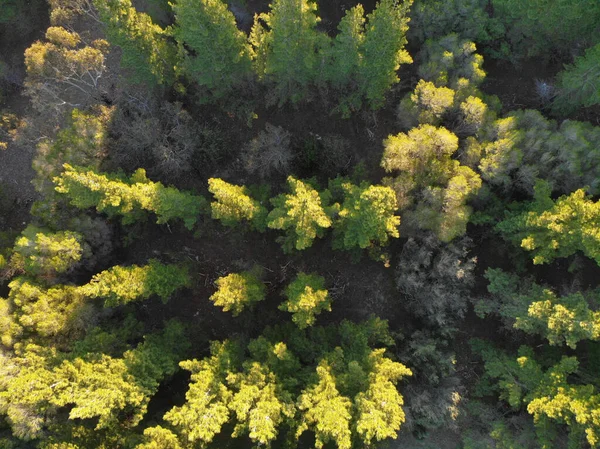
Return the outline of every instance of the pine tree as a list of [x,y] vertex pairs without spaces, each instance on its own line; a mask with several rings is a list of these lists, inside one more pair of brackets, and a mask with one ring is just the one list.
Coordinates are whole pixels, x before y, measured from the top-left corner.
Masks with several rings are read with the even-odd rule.
[[[273,82],[275,100],[281,105],[288,101],[295,103],[305,98],[309,92],[309,87],[321,77],[321,62],[318,55],[320,50],[327,42],[327,36],[317,31],[316,27],[320,20],[316,14],[317,4],[308,0],[274,0],[269,13],[257,17],[252,34],[254,43],[261,46],[254,50],[257,57],[265,59],[258,62],[258,67],[264,67],[264,78]],[[268,28],[264,29],[263,21]]]
[[243,221],[249,222],[254,229],[261,231],[265,230],[267,212],[266,208],[258,201],[250,197],[250,193],[246,187],[234,185],[217,178],[211,178],[207,181],[209,185],[208,189],[214,196],[216,200],[211,203],[212,218],[220,220],[225,226],[234,226]]
[[216,306],[223,307],[223,312],[232,311],[233,316],[239,315],[244,309],[253,307],[255,303],[259,302],[265,299],[266,289],[263,283],[251,272],[244,272],[240,273],[232,273],[226,276],[218,278],[215,283],[217,287],[217,291],[209,298]]
[[292,313],[292,320],[301,330],[314,324],[316,316],[323,311],[331,311],[331,300],[326,289],[324,288],[325,280],[321,276],[299,273],[295,279],[288,286],[285,290],[285,295],[288,300],[280,305],[279,309]]
[[250,75],[251,68],[250,51],[243,32],[238,29],[233,15],[228,9],[226,3],[221,0],[175,0],[172,5],[176,20],[173,32],[179,46],[179,51],[182,59],[180,70],[189,80],[196,82],[217,98],[223,97],[242,84]]
[[296,439],[306,430],[312,430],[315,434],[315,447],[319,449],[323,448],[325,444],[331,441],[335,443],[338,449],[350,449],[352,445],[351,434],[351,411],[352,403],[350,399],[341,395],[336,387],[336,381],[331,369],[326,362],[322,362],[316,369],[317,375],[317,382],[302,392],[298,399],[298,407],[302,415],[299,428],[296,433]]
[[389,187],[369,185],[365,182],[357,186],[342,180],[341,187],[344,193],[344,200],[339,213],[339,217],[334,224],[334,248],[352,249],[357,248],[369,248],[376,244],[380,246],[386,245],[390,237],[399,238],[398,227],[400,223],[400,217],[393,215],[397,209],[397,203],[395,194]]
[[63,173],[52,181],[56,184],[55,191],[67,195],[72,205],[82,209],[94,207],[100,212],[105,212],[110,216],[121,215],[125,224],[132,223],[144,217],[144,211],[150,211],[156,214],[158,224],[163,224],[175,219],[182,219],[186,228],[191,229],[206,206],[206,201],[203,197],[179,190],[173,187],[165,187],[159,182],[153,182],[147,178],[144,169],[139,169],[129,178],[122,175],[100,174],[90,169],[65,164]]
[[566,66],[564,70],[558,74],[558,94],[553,105],[554,108],[560,111],[571,111],[578,107],[588,107],[600,104],[600,43],[595,46],[588,48],[583,56],[576,58],[574,64]]
[[412,63],[412,59],[404,47],[407,42],[405,34],[408,29],[408,12],[413,0],[380,0],[372,13],[368,15],[363,48],[363,55],[360,73],[360,86],[372,108],[377,108],[383,105],[385,98],[385,93],[395,84],[399,82],[397,71],[402,64]]
[[120,47],[122,52],[121,61],[121,66],[127,70],[127,79],[135,84],[143,83],[150,87],[161,85],[170,86],[174,81],[174,68],[176,61],[176,48],[168,39],[167,32],[153,22],[149,15],[137,11],[133,6],[130,0],[94,0],[94,6],[98,9],[101,20],[105,23],[107,36],[110,43]]
[[22,269],[27,273],[34,276],[52,277],[65,272],[79,264],[82,260],[91,255],[91,250],[81,234],[70,231],[61,231],[53,233],[48,230],[29,225],[15,242],[14,253],[11,263]]
[[311,186],[309,182],[304,182],[289,176],[287,181],[292,194],[282,194],[270,200],[274,207],[267,217],[267,226],[272,229],[281,229],[287,231],[287,235],[278,239],[282,244],[284,251],[289,253],[295,249],[302,250],[312,246],[314,239],[318,237],[323,237],[325,229],[330,227],[332,222],[330,217],[333,213],[333,208],[329,207],[330,195],[328,191],[319,192]]
[[586,196],[584,189],[580,189],[568,196],[563,196],[554,201],[550,197],[550,185],[544,181],[536,182],[534,201],[527,206],[528,210],[510,215],[495,227],[508,239],[526,250],[532,252],[534,265],[548,263],[557,258],[569,256],[581,250],[586,256],[593,259],[600,265],[600,202],[595,202]]

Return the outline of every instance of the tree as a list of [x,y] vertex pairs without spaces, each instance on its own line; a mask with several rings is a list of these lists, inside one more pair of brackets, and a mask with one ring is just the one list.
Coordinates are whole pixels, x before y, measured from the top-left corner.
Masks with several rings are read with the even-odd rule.
[[320,20],[316,14],[317,4],[308,0],[274,0],[269,13],[256,16],[252,32],[255,55],[259,78],[263,78],[274,83],[274,101],[278,102],[280,106],[289,101],[296,103],[308,95],[310,86],[316,82],[321,76],[320,69],[319,51],[327,41],[327,36],[317,31],[316,27]]
[[341,181],[340,186],[344,194],[344,199],[339,213],[339,217],[334,223],[334,248],[340,248],[350,250],[356,248],[369,248],[376,244],[382,246],[388,242],[390,237],[399,238],[398,227],[400,223],[400,217],[393,215],[398,208],[394,191],[388,187],[369,185],[364,182],[357,186],[348,182]]
[[407,96],[400,104],[397,112],[399,120],[410,128],[419,124],[428,124],[438,126],[441,124],[445,114],[451,109],[454,104],[455,91],[446,87],[436,87],[433,83],[422,80],[420,80],[410,97]]
[[121,48],[121,66],[127,70],[127,78],[132,82],[138,84],[143,83],[150,87],[161,85],[170,86],[174,81],[174,67],[176,63],[176,48],[168,39],[167,33],[159,26],[153,23],[149,15],[137,11],[132,5],[130,0],[93,0],[101,19],[107,27],[106,31],[109,42]]
[[340,101],[337,109],[341,112],[343,117],[348,117],[352,111],[361,107],[362,97],[358,83],[361,64],[362,51],[365,37],[365,25],[364,8],[360,3],[347,11],[338,26],[338,32],[330,47],[326,47],[323,51],[325,59],[325,78],[332,88],[339,92]]
[[129,266],[115,266],[93,276],[89,283],[80,287],[80,291],[87,296],[94,298],[105,298],[104,307],[113,307],[135,301],[147,299],[153,295],[160,297],[163,303],[167,302],[176,290],[189,285],[190,279],[186,269],[180,266],[163,264],[155,259],[151,259],[148,265],[142,266],[133,265]]
[[285,290],[284,294],[288,300],[279,306],[279,309],[292,313],[292,320],[301,330],[314,324],[316,315],[320,314],[323,311],[331,311],[331,300],[326,289],[324,288],[325,280],[320,276],[302,273],[299,273],[295,279],[288,286]]
[[526,250],[532,252],[534,265],[548,263],[557,258],[569,256],[581,250],[586,256],[593,259],[600,265],[600,202],[594,202],[586,195],[584,190],[580,189],[568,196],[563,196],[554,201],[550,197],[550,185],[543,180],[536,183],[534,200],[526,206],[527,210],[512,213],[495,227],[503,235],[505,239],[519,245]]
[[176,0],[172,5],[176,20],[173,34],[178,43],[181,61],[179,69],[189,80],[196,82],[216,98],[224,97],[250,77],[251,69],[250,50],[243,32],[237,28],[234,15],[228,9],[226,3],[221,0]]
[[79,208],[84,209],[95,207],[98,211],[106,213],[110,216],[119,215],[123,216],[123,223],[128,224],[144,217],[144,211],[154,212],[157,216],[157,224],[163,224],[177,218],[183,220],[185,227],[191,229],[206,206],[206,201],[203,197],[179,190],[173,187],[165,187],[159,182],[153,182],[147,178],[144,169],[139,169],[129,178],[119,174],[100,174],[90,169],[65,164],[63,173],[52,180],[56,183],[55,191],[67,195],[72,205]]
[[42,111],[47,108],[60,110],[65,107],[77,107],[82,108],[98,98],[102,91],[101,80],[105,71],[105,58],[108,51],[108,43],[103,40],[95,40],[89,45],[83,45],[79,34],[68,31],[61,27],[49,27],[46,33],[47,42],[38,41],[31,45],[25,52],[25,63],[27,70],[27,78],[25,84],[27,92],[31,97],[35,107]]
[[76,267],[82,260],[91,255],[90,247],[84,240],[82,235],[71,231],[61,231],[54,233],[44,229],[29,225],[22,233],[21,237],[16,240],[14,248],[14,255],[11,262],[22,269],[27,273],[34,276],[52,277]]
[[272,229],[279,229],[287,231],[287,235],[278,239],[282,244],[285,253],[295,250],[302,250],[311,246],[315,238],[323,236],[324,230],[332,225],[331,217],[334,211],[328,204],[330,200],[330,195],[328,191],[319,192],[311,186],[310,182],[303,182],[291,176],[286,179],[292,194],[282,194],[270,200],[274,207],[267,217],[267,226]]
[[214,196],[216,201],[211,202],[211,215],[213,219],[219,220],[226,226],[235,226],[243,221],[249,222],[254,229],[261,231],[265,230],[266,224],[267,210],[260,202],[250,197],[248,189],[244,186],[239,186],[228,183],[218,178],[211,178],[207,181],[209,185],[208,189]]
[[507,326],[522,330],[527,333],[539,335],[547,339],[550,345],[560,345],[565,344],[574,349],[581,340],[591,340],[595,341],[600,339],[600,314],[594,310],[599,300],[597,292],[575,292],[562,296],[557,295],[555,291],[547,287],[505,272],[500,269],[487,268],[485,277],[489,282],[488,291],[492,297],[479,300],[474,310],[482,317],[491,314],[498,314]]
[[405,34],[408,29],[408,12],[413,0],[380,0],[372,13],[367,16],[368,20],[365,32],[359,84],[366,98],[374,109],[383,105],[385,93],[395,84],[400,81],[396,72],[402,64],[412,63],[412,59],[404,47],[407,41]]
[[266,289],[264,285],[257,276],[250,272],[243,272],[241,273],[232,273],[226,276],[218,278],[215,283],[218,289],[209,299],[217,306],[222,307],[224,312],[232,311],[233,316],[237,316],[246,308],[251,308],[256,303],[265,299]]
[[333,441],[339,449],[351,449],[351,412],[352,403],[350,399],[341,395],[336,387],[335,379],[327,362],[322,362],[316,369],[318,380],[315,384],[303,391],[298,400],[298,408],[303,414],[301,423],[296,433],[296,439],[306,430],[312,430],[315,434],[315,448],[322,449],[327,442]]
[[566,425],[568,432],[569,447],[583,447],[586,441],[593,448],[598,446],[600,434],[600,423],[597,412],[600,398],[593,385],[580,383],[579,374],[579,362],[576,357],[564,357],[547,368],[535,359],[533,348],[521,346],[516,358],[493,348],[481,341],[477,341],[472,344],[476,351],[480,353],[485,363],[485,374],[483,382],[487,382],[496,390],[500,392],[500,398],[506,400],[514,410],[526,406],[527,413],[532,414],[540,447],[545,448],[556,447],[556,437],[561,434],[561,426]]
[[558,94],[552,107],[560,111],[571,111],[576,108],[581,107],[588,107],[600,104],[600,43],[587,49],[584,55],[575,59],[574,64],[566,66],[564,70],[558,74]]

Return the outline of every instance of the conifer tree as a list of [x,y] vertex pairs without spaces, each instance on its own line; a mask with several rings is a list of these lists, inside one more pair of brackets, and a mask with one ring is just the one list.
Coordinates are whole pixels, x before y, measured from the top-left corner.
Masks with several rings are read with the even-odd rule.
[[286,231],[287,235],[278,239],[282,244],[285,253],[295,250],[302,250],[311,246],[315,238],[324,236],[324,229],[331,227],[332,222],[330,218],[334,211],[328,204],[330,200],[330,195],[328,191],[319,192],[307,182],[300,181],[291,176],[287,180],[292,194],[282,194],[270,200],[274,207],[267,217],[267,226],[272,229],[281,229]]
[[308,0],[274,0],[269,13],[257,17],[252,33],[254,45],[260,45],[254,51],[258,58],[265,58],[257,62],[257,66],[264,69],[264,74],[258,73],[274,83],[274,93],[275,99],[281,105],[288,101],[295,103],[305,98],[309,91],[309,87],[321,77],[321,64],[318,51],[327,43],[327,36],[317,31],[316,27],[320,20],[316,14],[317,4]]
[[315,447],[320,449],[330,441],[334,442],[339,449],[350,449],[352,445],[351,424],[351,411],[352,403],[350,399],[340,394],[330,367],[326,362],[322,362],[316,369],[317,375],[317,382],[302,392],[298,399],[298,407],[302,416],[296,435],[296,439],[306,430],[312,430],[315,434]]
[[407,42],[405,34],[408,29],[409,18],[407,16],[413,0],[380,0],[375,9],[368,17],[364,39],[363,52],[360,74],[360,86],[371,107],[377,108],[383,105],[385,93],[395,84],[400,81],[396,72],[402,64],[412,63],[412,59],[404,47]]
[[21,268],[30,275],[47,277],[63,273],[77,265],[85,258],[91,256],[90,247],[84,240],[82,235],[71,231],[61,231],[54,233],[44,229],[29,225],[15,242],[14,255],[11,262]]
[[288,286],[285,290],[285,295],[288,300],[280,305],[279,309],[292,313],[292,320],[301,330],[314,324],[316,316],[323,311],[331,311],[331,300],[325,287],[325,280],[320,276],[302,273],[299,273],[295,279]]
[[176,48],[168,39],[167,33],[152,21],[149,15],[138,12],[129,0],[93,0],[102,20],[106,25],[107,37],[110,43],[120,47],[122,52],[121,61],[121,66],[128,71],[127,78],[132,82],[138,84],[143,83],[150,87],[161,85],[170,86],[174,81],[174,68],[176,61]]
[[214,196],[216,200],[211,203],[212,218],[220,220],[225,226],[234,226],[243,221],[249,222],[254,229],[261,231],[265,230],[267,212],[266,208],[258,201],[250,197],[250,193],[246,187],[234,185],[217,178],[211,178],[207,181],[209,185],[208,189]]
[[240,273],[232,273],[226,276],[218,278],[215,283],[218,289],[209,299],[217,306],[222,307],[224,312],[232,311],[233,316],[237,316],[246,308],[251,308],[255,303],[265,299],[266,289],[263,283],[251,272],[244,272]]
[[558,74],[558,94],[554,102],[553,107],[558,110],[567,111],[571,111],[578,107],[588,107],[600,104],[600,43],[586,50],[583,56],[576,58],[574,64],[566,66],[564,70]]
[[549,184],[543,180],[536,183],[534,201],[527,206],[528,210],[510,215],[496,227],[507,239],[519,245],[526,250],[532,252],[534,265],[548,263],[557,258],[569,256],[581,250],[586,256],[593,259],[600,265],[600,202],[594,202],[591,198],[587,197],[584,190],[580,189],[568,196],[563,196],[554,201],[550,198],[551,190]]
[[125,224],[131,223],[144,217],[144,211],[149,211],[156,214],[158,224],[163,224],[175,219],[182,219],[185,225],[189,230],[193,227],[206,204],[206,200],[202,197],[170,187],[165,187],[159,182],[153,182],[147,178],[144,169],[139,169],[129,178],[122,175],[100,174],[90,169],[65,164],[63,173],[59,176],[54,178],[55,190],[60,193],[66,194],[73,206],[84,209],[94,207],[101,212],[105,212],[110,216],[121,215]]
[[190,80],[196,82],[217,98],[225,96],[242,83],[250,76],[251,67],[250,52],[244,33],[237,28],[234,15],[228,10],[226,2],[219,0],[175,0],[172,5],[176,20],[173,32],[174,36],[178,43],[181,60],[180,71]]
[[388,242],[390,237],[399,238],[398,227],[400,223],[400,217],[394,215],[397,208],[396,196],[391,188],[382,186],[369,185],[365,182],[357,186],[342,180],[341,187],[344,193],[344,200],[339,213],[339,217],[334,224],[334,248],[340,248],[350,250],[356,248],[368,248],[374,245],[384,246]]

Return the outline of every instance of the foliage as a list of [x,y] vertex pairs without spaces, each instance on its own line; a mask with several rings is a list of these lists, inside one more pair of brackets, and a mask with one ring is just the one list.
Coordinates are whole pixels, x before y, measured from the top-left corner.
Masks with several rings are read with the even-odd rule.
[[248,434],[252,443],[268,445],[281,435],[293,443],[306,429],[315,433],[317,448],[332,440],[340,448],[357,447],[391,437],[395,437],[404,419],[402,408],[403,400],[395,385],[401,378],[412,375],[410,370],[384,356],[385,349],[370,350],[370,346],[389,338],[383,322],[374,320],[361,324],[343,322],[339,327],[313,328],[315,332],[307,333],[289,325],[268,328],[264,334],[247,345],[248,354],[240,341],[213,342],[210,357],[182,362],[180,366],[192,372],[191,381],[184,405],[175,407],[164,416],[184,441],[203,445],[211,443],[220,432],[233,428],[233,438]]
[[491,313],[498,314],[507,325],[524,331],[530,334],[538,334],[547,339],[550,345],[560,345],[565,344],[574,349],[581,340],[600,340],[600,313],[595,310],[598,304],[598,292],[576,292],[563,296],[559,296],[550,288],[525,280],[520,280],[518,276],[507,273],[499,269],[488,268],[485,275],[489,282],[488,288],[491,298],[481,299],[476,305],[476,312],[482,317]]
[[255,58],[255,68],[259,78],[269,80],[275,85],[272,94],[280,106],[289,101],[296,103],[306,97],[309,91],[309,86],[317,80],[319,75],[319,61],[318,54],[319,50],[326,42],[325,36],[317,31],[316,27],[320,20],[316,14],[317,4],[308,0],[274,0],[269,13],[256,16],[252,32]]
[[240,85],[249,77],[251,68],[250,51],[243,32],[237,29],[234,16],[227,8],[227,4],[221,0],[175,0],[172,5],[176,20],[173,34],[178,43],[181,62],[178,70],[191,81],[198,83],[212,95],[217,98],[223,97]]
[[558,94],[552,107],[557,110],[569,112],[579,107],[588,107],[600,104],[600,43],[587,49],[584,55],[576,58],[572,65],[567,65],[563,71],[558,74]]
[[303,182],[291,176],[286,179],[292,194],[282,194],[270,200],[274,207],[267,217],[267,226],[272,229],[279,229],[287,231],[287,236],[279,238],[286,253],[295,250],[302,250],[312,246],[314,239],[318,237],[323,237],[324,229],[331,227],[332,223],[333,208],[328,206],[330,195],[328,191],[319,192],[311,186],[309,182]]
[[339,187],[343,191],[344,199],[339,212],[338,217],[334,223],[334,247],[349,250],[356,248],[366,249],[375,245],[383,246],[387,244],[390,237],[399,238],[398,227],[400,223],[400,217],[394,215],[397,209],[397,203],[393,190],[388,187],[372,185],[363,182],[359,186],[343,180],[339,180]]
[[324,311],[331,311],[331,301],[328,292],[325,288],[325,279],[319,276],[310,274],[300,273],[288,286],[285,290],[284,294],[288,300],[279,306],[279,309],[292,313],[292,320],[301,330],[314,324],[317,315]]
[[372,13],[367,16],[368,20],[365,31],[362,60],[359,84],[372,108],[377,108],[383,105],[385,92],[399,81],[396,71],[403,64],[411,63],[412,59],[404,47],[407,41],[405,35],[408,28],[408,21],[407,14],[413,0],[404,0],[400,2],[393,0],[380,0]]
[[445,128],[439,128],[429,125],[422,125],[407,132],[394,136],[389,136],[384,142],[384,152],[381,164],[386,171],[401,173],[394,179],[384,181],[395,189],[401,208],[407,208],[416,196],[417,202],[416,209],[405,215],[405,224],[413,224],[422,229],[430,229],[443,241],[449,241],[465,233],[471,210],[465,203],[481,186],[481,179],[474,171],[450,157],[458,150],[458,138]]
[[89,283],[79,288],[82,293],[93,298],[105,298],[104,307],[112,307],[140,300],[147,299],[153,295],[160,297],[163,303],[167,302],[172,294],[178,289],[189,285],[190,279],[186,269],[175,265],[166,265],[152,258],[147,265],[141,267],[136,265],[126,266],[115,266],[93,276]]
[[21,268],[29,275],[51,277],[74,268],[84,259],[90,256],[90,247],[84,240],[81,234],[70,231],[62,231],[54,233],[44,229],[29,225],[15,242],[13,258],[10,262]]
[[130,178],[120,174],[100,174],[90,169],[65,164],[63,173],[59,176],[54,178],[57,192],[67,195],[72,205],[82,209],[93,207],[100,212],[104,212],[110,216],[121,215],[124,224],[132,223],[143,217],[143,211],[150,211],[156,214],[158,224],[164,224],[173,219],[181,219],[188,230],[192,228],[205,207],[206,201],[203,197],[179,190],[173,187],[165,187],[159,182],[153,182],[147,178],[144,169],[139,169]]
[[246,220],[256,230],[263,231],[266,226],[267,209],[258,201],[249,196],[250,193],[245,186],[237,186],[226,182],[217,178],[211,178],[207,181],[209,185],[208,189],[214,196],[216,200],[211,203],[211,210],[212,218],[220,220],[225,226],[234,226]]
[[[593,0],[583,0],[575,2],[568,0],[493,0],[494,15],[505,28],[504,35],[505,42],[498,55],[515,60],[536,56],[548,58],[554,53],[565,55],[577,46],[585,46],[590,43],[596,43],[599,37],[597,25],[600,18],[600,5]],[[557,33],[558,28],[561,32]]]
[[550,188],[547,182],[537,181],[535,189],[535,196],[533,202],[529,203],[525,211],[512,213],[496,226],[497,230],[502,233],[505,239],[519,245],[527,251],[531,251],[534,265],[548,263],[557,258],[569,256],[581,250],[585,255],[600,264],[600,202],[594,202],[585,193],[583,189],[578,190],[567,196],[563,196],[554,201],[550,198]]
[[600,430],[597,415],[599,397],[593,385],[577,383],[579,363],[576,357],[563,357],[547,369],[535,359],[532,348],[521,346],[517,359],[477,341],[474,346],[484,359],[486,371],[484,381],[494,382],[493,387],[500,392],[500,398],[506,401],[516,410],[525,405],[529,414],[533,415],[540,447],[545,448],[555,447],[556,438],[559,434],[559,426],[566,425],[569,430],[569,447],[583,447],[585,439],[591,447],[597,447]]
[[136,347],[123,353],[122,357],[115,358],[102,353],[88,353],[84,357],[66,358],[52,350],[32,345],[27,346],[23,354],[12,359],[10,365],[2,368],[8,374],[0,391],[0,412],[7,415],[7,420],[16,436],[25,440],[40,437],[47,428],[51,428],[61,407],[68,407],[68,420],[93,419],[96,432],[119,425],[121,414],[127,413],[129,420],[121,425],[135,426],[144,417],[150,397],[154,395],[161,381],[175,372],[178,361],[188,348],[188,344],[183,337],[183,326],[177,322],[169,322],[161,333],[149,335]]
[[171,85],[174,81],[174,68],[176,60],[176,51],[174,45],[168,40],[166,32],[153,22],[149,15],[137,11],[133,6],[130,0],[93,0],[101,19],[107,26],[106,31],[109,42],[121,48],[121,65],[128,73],[128,80],[134,83],[143,83],[151,87],[158,85]]
[[241,273],[232,273],[226,276],[218,278],[215,282],[217,290],[209,299],[217,306],[222,307],[224,312],[232,311],[233,316],[238,316],[244,309],[253,307],[255,303],[265,300],[266,290],[265,286],[256,275],[251,272],[243,272]]
[[89,45],[84,45],[79,34],[67,30],[61,27],[49,27],[46,33],[46,42],[36,41],[25,52],[25,63],[27,70],[27,79],[25,85],[27,92],[36,108],[42,111],[46,108],[53,110],[65,107],[83,107],[91,101],[96,100],[102,90],[101,81],[105,71],[105,59],[108,49],[108,43],[103,40],[95,40]]

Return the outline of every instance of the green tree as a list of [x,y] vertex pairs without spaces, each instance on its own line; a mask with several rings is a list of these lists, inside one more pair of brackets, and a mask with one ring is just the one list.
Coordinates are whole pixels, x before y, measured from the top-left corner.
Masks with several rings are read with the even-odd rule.
[[340,394],[336,386],[335,378],[332,374],[331,369],[326,362],[322,362],[316,369],[317,377],[317,382],[302,392],[298,399],[298,407],[302,414],[302,419],[296,434],[297,439],[305,430],[312,430],[315,434],[315,447],[321,449],[328,441],[333,441],[339,449],[350,449],[352,444],[351,437],[351,413],[352,401]]
[[15,243],[12,263],[16,265],[30,275],[50,277],[63,273],[79,264],[82,260],[91,255],[90,247],[84,240],[82,235],[71,231],[61,231],[54,233],[44,229],[29,225]]
[[561,434],[561,426],[566,425],[568,432],[569,447],[583,447],[586,441],[592,448],[596,448],[600,442],[600,421],[598,415],[598,407],[600,403],[600,396],[593,385],[581,383],[577,357],[563,357],[557,362],[547,368],[535,359],[533,348],[523,346],[519,349],[518,358],[513,357],[477,341],[474,346],[485,361],[485,374],[482,385],[491,381],[491,386],[500,393],[500,398],[506,401],[516,410],[525,406],[528,413],[532,415],[540,447],[549,449],[556,446],[557,436]]
[[600,104],[600,43],[587,49],[584,55],[576,58],[572,65],[567,65],[563,71],[558,74],[558,94],[554,102],[553,106],[556,110],[569,112],[579,107],[588,107]]
[[369,14],[365,32],[359,85],[372,108],[377,108],[383,105],[386,92],[395,84],[399,82],[397,71],[401,64],[412,63],[412,59],[404,47],[407,41],[405,34],[408,29],[409,18],[407,16],[413,0],[380,0],[373,12]]
[[128,224],[144,217],[144,211],[149,211],[156,214],[158,224],[163,224],[175,219],[182,219],[186,228],[191,229],[206,206],[206,201],[203,197],[179,190],[173,187],[165,187],[159,182],[153,182],[147,178],[144,169],[139,169],[130,177],[118,174],[100,174],[90,169],[65,164],[63,173],[53,180],[56,185],[55,190],[67,196],[73,206],[83,209],[94,207],[100,212],[104,212],[110,216],[121,215],[124,224]]
[[574,349],[581,340],[591,340],[596,341],[600,339],[600,313],[595,310],[600,299],[597,292],[576,292],[563,296],[559,296],[551,289],[547,287],[505,272],[500,269],[490,269],[486,270],[485,277],[489,282],[488,291],[492,297],[479,300],[474,310],[482,317],[489,314],[498,314],[507,326],[522,330],[530,334],[536,334],[546,338],[551,345],[560,345],[565,344]]
[[267,209],[257,200],[251,198],[249,190],[244,186],[239,186],[228,183],[218,178],[211,178],[207,181],[209,185],[208,189],[214,196],[216,201],[211,202],[211,214],[213,219],[219,220],[226,226],[234,226],[243,221],[248,221],[254,229],[261,231],[265,229],[266,225]]
[[182,449],[177,437],[173,432],[160,426],[144,429],[144,443],[138,444],[134,449]]
[[266,291],[265,286],[256,275],[251,272],[244,272],[240,273],[232,273],[226,276],[218,278],[215,282],[218,290],[209,298],[216,306],[223,307],[223,311],[232,311],[233,316],[237,316],[246,308],[251,308],[256,303],[265,299]]
[[174,81],[174,67],[176,63],[176,48],[168,39],[167,33],[159,26],[153,23],[149,15],[137,11],[133,6],[130,0],[93,0],[101,19],[107,26],[106,31],[108,42],[121,48],[121,66],[127,70],[127,77],[129,81],[138,84],[143,83],[150,87],[158,85],[171,85]]
[[270,12],[256,17],[252,33],[257,68],[259,77],[270,81],[274,84],[273,99],[281,105],[288,101],[295,103],[303,99],[308,95],[310,86],[321,78],[321,64],[318,51],[327,43],[327,36],[315,29],[321,19],[316,15],[317,3],[307,0],[274,0]]
[[287,300],[279,306],[279,309],[292,313],[292,320],[301,330],[314,324],[316,316],[324,311],[331,311],[331,299],[325,287],[325,281],[323,277],[304,273],[299,273],[295,279],[288,286],[285,290],[284,294]]
[[557,258],[570,256],[581,250],[585,255],[600,264],[600,202],[595,202],[580,189],[568,196],[562,196],[555,201],[551,199],[550,185],[544,181],[537,181],[535,188],[535,196],[533,201],[527,205],[525,211],[510,214],[495,227],[503,235],[505,239],[519,245],[526,250],[532,252],[534,265],[548,263]]
[[172,5],[176,20],[173,32],[174,36],[178,43],[181,60],[180,71],[190,80],[196,82],[217,98],[223,97],[239,86],[250,76],[251,70],[250,50],[243,32],[238,29],[233,14],[228,9],[226,3],[221,0],[175,0]]
[[364,182],[357,186],[348,182],[342,181],[340,186],[345,196],[339,213],[339,217],[334,223],[334,248],[340,248],[350,250],[356,248],[367,248],[372,247],[376,244],[382,246],[388,243],[390,237],[399,238],[398,227],[400,223],[400,217],[394,215],[397,209],[396,196],[391,188],[382,186],[369,185]]
[[133,265],[129,266],[115,266],[93,276],[89,283],[79,288],[84,295],[94,298],[105,298],[104,307],[113,307],[135,301],[147,299],[153,295],[160,297],[163,303],[167,302],[176,290],[189,285],[190,279],[186,269],[180,266],[163,264],[155,259],[151,259],[148,265],[142,266]]
[[307,182],[300,181],[291,176],[287,180],[291,194],[282,194],[270,200],[274,207],[267,217],[267,226],[272,229],[279,229],[287,231],[287,235],[278,239],[281,243],[285,252],[290,252],[294,250],[302,250],[312,246],[314,239],[324,235],[324,229],[331,227],[332,223],[331,218],[335,209],[328,206],[330,195],[328,191],[319,192]]

